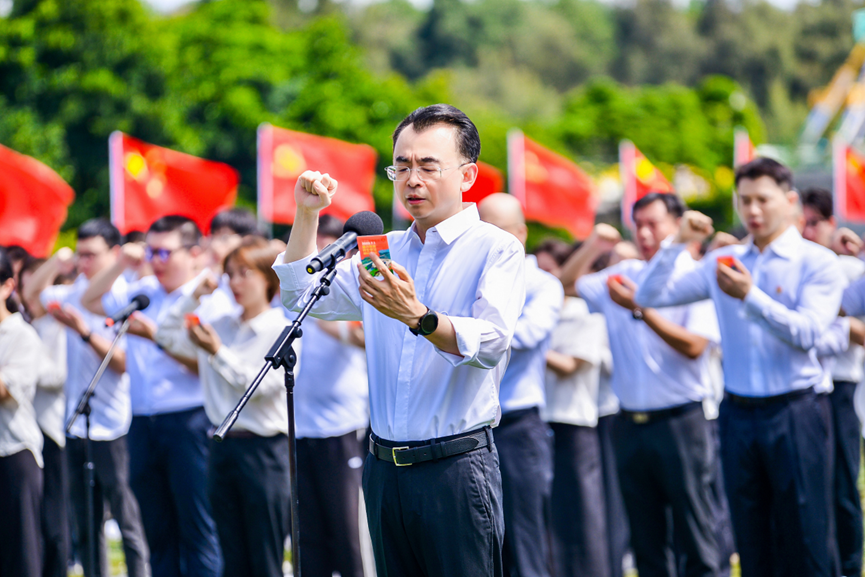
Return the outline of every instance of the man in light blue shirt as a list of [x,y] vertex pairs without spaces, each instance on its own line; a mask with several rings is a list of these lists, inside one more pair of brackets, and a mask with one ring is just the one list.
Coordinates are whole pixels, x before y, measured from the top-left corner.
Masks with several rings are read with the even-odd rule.
[[814,345],[838,314],[846,281],[834,252],[804,239],[790,223],[791,209],[798,202],[789,169],[773,160],[761,158],[736,169],[737,208],[752,237],[747,244],[729,246],[709,254],[695,270],[677,275],[673,265],[686,242],[701,241],[711,233],[711,220],[699,213],[687,212],[676,238],[669,239],[653,260],[635,298],[643,306],[672,306],[709,298],[715,302],[721,330],[726,395],[719,416],[723,468],[743,577],[760,577],[773,574],[814,577],[834,575],[836,558],[831,509],[832,456],[830,409],[827,397],[813,390],[825,378]]
[[[640,575],[669,577],[679,572],[669,564],[670,532],[686,577],[718,577],[723,566],[715,526],[725,521],[719,512],[724,510],[712,495],[711,482],[718,466],[712,429],[703,412],[702,401],[712,394],[709,372],[709,349],[719,342],[718,322],[711,301],[660,309],[637,306],[633,292],[644,282],[649,263],[663,238],[676,232],[685,206],[676,195],[652,193],[635,202],[632,211],[638,247],[643,260],[629,259],[596,273],[588,274],[590,264],[620,239],[617,230],[599,223],[593,233],[565,264],[562,276],[567,291],[575,287],[591,311],[605,314],[613,360],[612,388],[622,405],[613,438],[621,489],[630,526],[631,542]],[[682,252],[675,261],[677,271],[692,270],[698,266],[689,252]]]
[[[503,559],[505,574],[522,577],[537,577],[550,575],[549,561],[550,555],[549,531],[546,521],[552,482],[552,453],[550,429],[540,416],[540,410],[545,404],[544,384],[547,352],[552,332],[558,322],[564,298],[561,282],[554,276],[540,269],[534,256],[529,254],[526,258],[526,301],[515,330],[509,364],[501,382],[499,396],[502,413],[501,422],[495,431],[502,475],[505,528]],[[497,193],[485,198],[478,206],[481,219],[514,235],[524,247],[528,234],[520,202],[512,195]]]
[[[371,261],[381,273],[373,277],[356,256],[339,264],[329,294],[314,307],[312,314],[325,320],[363,320],[370,390],[371,437],[363,474],[363,486],[378,574],[392,576],[443,575],[502,576],[501,553],[503,530],[501,477],[491,427],[497,424],[500,414],[498,392],[513,335],[525,298],[524,250],[513,236],[480,220],[475,204],[462,202],[462,195],[476,182],[480,140],[475,126],[465,114],[448,104],[420,108],[404,119],[394,132],[393,165],[386,169],[397,196],[415,220],[410,229],[387,234],[392,262],[388,265],[375,255]],[[315,253],[318,212],[329,205],[338,185],[330,176],[308,171],[300,177],[294,192],[298,209],[286,251],[273,265],[281,281],[282,299],[287,308],[296,310],[307,302],[318,281],[305,270]]]
[[[204,401],[197,372],[197,361],[169,356],[153,340],[157,327],[172,305],[182,297],[191,295],[202,279],[196,277],[199,270],[201,232],[192,220],[181,216],[166,216],[153,223],[146,236],[146,247],[135,243],[124,244],[118,262],[94,277],[81,300],[83,305],[96,314],[114,315],[140,293],[148,296],[151,304],[131,322],[128,349],[132,422],[128,433],[130,481],[139,503],[150,550],[152,574],[169,577],[184,575],[215,577],[220,573],[221,554],[207,492],[208,431],[211,425],[203,407]],[[139,268],[146,259],[150,261],[155,274],[128,284],[114,285],[126,269]]]

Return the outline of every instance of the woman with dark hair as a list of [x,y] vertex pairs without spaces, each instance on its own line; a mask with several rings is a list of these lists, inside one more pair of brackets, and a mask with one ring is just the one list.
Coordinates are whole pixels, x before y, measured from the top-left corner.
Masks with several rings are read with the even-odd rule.
[[[208,470],[208,491],[225,563],[222,575],[255,575],[265,577],[281,577],[285,540],[288,530],[289,495],[287,482],[288,462],[287,417],[282,371],[270,371],[259,386],[223,443],[211,443]],[[234,299],[240,307],[217,318],[210,324],[200,324],[194,313],[218,286],[214,276],[204,276],[193,293],[177,301],[160,324],[155,340],[170,353],[197,360],[206,413],[214,426],[218,426],[234,407],[260,370],[265,356],[286,325],[282,310],[270,306],[279,289],[279,281],[271,267],[278,253],[261,237],[249,237],[225,258],[224,267]]]
[[21,577],[38,577],[41,573],[40,521],[43,477],[41,468],[43,439],[33,406],[38,376],[40,340],[35,330],[24,320],[12,298],[16,286],[15,275],[11,260],[4,250],[0,248],[0,520],[0,574]]

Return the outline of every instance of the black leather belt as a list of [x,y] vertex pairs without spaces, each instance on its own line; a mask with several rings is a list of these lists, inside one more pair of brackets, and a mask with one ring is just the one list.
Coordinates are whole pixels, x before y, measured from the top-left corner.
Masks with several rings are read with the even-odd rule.
[[638,412],[621,409],[621,415],[628,420],[640,425],[658,421],[677,416],[698,408],[702,408],[702,402],[696,401],[665,409]]
[[491,451],[493,446],[493,438],[490,426],[485,428],[458,436],[448,437],[426,441],[422,445],[410,446],[417,443],[402,444],[398,442],[388,441],[371,434],[369,440],[369,450],[377,459],[393,463],[397,466],[407,466],[429,461],[443,459],[486,447]]
[[725,390],[725,399],[739,406],[752,408],[759,407],[763,407],[805,396],[815,392],[813,387],[796,390],[783,394],[765,397],[747,397],[734,394]]

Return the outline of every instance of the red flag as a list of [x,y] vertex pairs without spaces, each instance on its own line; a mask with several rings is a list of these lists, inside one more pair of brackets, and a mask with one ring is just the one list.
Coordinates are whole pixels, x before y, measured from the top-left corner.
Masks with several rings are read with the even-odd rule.
[[[476,180],[471,189],[464,193],[462,198],[463,202],[479,203],[488,196],[497,192],[503,192],[503,177],[501,172],[493,166],[479,160],[477,163],[478,169],[478,174]],[[400,220],[406,222],[411,222],[412,218],[404,206],[395,195],[392,208],[394,221]]]
[[624,192],[622,204],[622,221],[628,226],[632,226],[631,215],[631,209],[634,203],[651,192],[673,193],[674,189],[663,173],[648,160],[635,146],[631,141],[623,140],[620,144],[619,152],[620,160],[620,171]]
[[357,212],[375,210],[372,192],[375,176],[377,154],[373,148],[365,144],[354,144],[331,138],[302,133],[280,128],[265,123],[259,126],[258,135],[258,209],[260,218],[274,223],[292,224],[295,216],[294,188],[298,178],[306,169],[328,174],[338,180],[339,186],[331,206],[321,212],[346,220]]
[[537,221],[549,226],[564,228],[577,238],[585,238],[591,233],[594,223],[597,198],[595,185],[592,179],[572,161],[545,148],[526,137],[519,130],[512,130],[508,136],[509,190],[521,201],[527,219]]
[[861,223],[865,222],[865,156],[854,150],[839,138],[833,144],[833,171],[835,206],[836,217],[841,221]]
[[61,227],[67,217],[67,209],[74,199],[73,189],[53,170],[34,158],[19,153],[0,145],[0,220],[0,246],[19,245],[38,258],[49,256]]
[[233,206],[237,196],[238,174],[232,167],[147,143],[117,131],[111,134],[109,141],[109,155],[111,187],[111,220],[123,234],[133,230],[146,231],[155,220],[167,215],[181,215],[192,219],[206,235],[209,231],[209,221],[219,212]]
[[733,165],[734,169],[747,163],[757,158],[756,149],[749,136],[749,133],[743,128],[737,128],[734,133],[734,156]]

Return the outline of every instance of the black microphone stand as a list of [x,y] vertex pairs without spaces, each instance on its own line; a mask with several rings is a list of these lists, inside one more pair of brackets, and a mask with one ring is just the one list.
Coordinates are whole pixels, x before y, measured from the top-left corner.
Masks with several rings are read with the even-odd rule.
[[309,301],[304,307],[292,324],[286,327],[265,357],[265,364],[232,411],[226,417],[212,437],[220,443],[234,424],[245,406],[269,370],[281,367],[285,370],[285,381],[288,422],[290,503],[292,563],[294,577],[300,577],[300,531],[296,447],[294,399],[293,395],[295,382],[294,369],[297,361],[297,357],[292,347],[294,341],[302,336],[301,324],[318,300],[330,293],[330,286],[336,274],[335,262],[332,260],[325,273],[320,279],[319,284],[314,290]]
[[99,573],[95,564],[98,553],[96,550],[98,546],[95,533],[95,509],[94,504],[95,482],[95,475],[94,464],[92,460],[92,450],[90,432],[90,419],[91,413],[90,400],[95,394],[95,388],[107,368],[119,341],[128,330],[129,326],[129,315],[123,321],[110,347],[86,390],[82,393],[75,411],[67,423],[66,432],[68,434],[77,418],[81,415],[85,415],[85,461],[86,511],[87,531],[89,546],[86,553],[89,564],[89,570],[93,576]]

